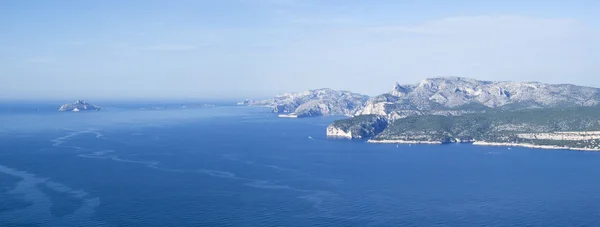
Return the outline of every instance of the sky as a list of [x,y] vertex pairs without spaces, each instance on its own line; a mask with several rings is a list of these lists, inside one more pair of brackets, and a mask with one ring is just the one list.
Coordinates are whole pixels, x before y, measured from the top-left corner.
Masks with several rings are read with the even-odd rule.
[[391,91],[394,83],[413,84],[427,78],[455,76],[486,80],[537,81],[551,83],[568,83],[600,87],[600,0],[491,0],[487,1],[471,0],[165,0],[90,0],[1,0],[0,5],[0,99],[81,99],[224,98],[267,97],[286,92],[294,92],[325,87],[375,95]]

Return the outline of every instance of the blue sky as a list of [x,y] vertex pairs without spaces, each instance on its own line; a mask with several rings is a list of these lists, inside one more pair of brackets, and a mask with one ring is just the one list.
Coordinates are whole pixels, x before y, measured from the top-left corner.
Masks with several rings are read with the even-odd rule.
[[600,11],[600,1],[527,0],[523,1],[470,1],[324,0],[139,0],[118,1],[0,0],[0,98],[67,98],[71,99],[128,98],[226,98],[271,96],[280,93],[327,87],[354,91],[374,95],[389,91],[395,82],[414,83],[429,77],[460,76],[488,80],[539,81],[553,83],[571,83],[600,87],[600,16],[595,14]]

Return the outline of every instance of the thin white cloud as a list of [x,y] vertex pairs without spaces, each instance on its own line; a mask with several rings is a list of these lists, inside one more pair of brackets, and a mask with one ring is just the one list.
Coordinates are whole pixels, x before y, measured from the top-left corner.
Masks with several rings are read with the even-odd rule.
[[68,44],[75,46],[82,46],[86,44],[86,42],[82,41],[71,41],[73,42],[68,42]]
[[363,18],[358,18],[346,15],[334,15],[323,13],[315,13],[307,14],[304,12],[300,12],[295,9],[285,8],[275,8],[270,11],[275,21],[288,23],[291,25],[298,25],[321,26],[319,25],[328,26],[356,26],[364,23]]
[[298,4],[299,2],[299,0],[267,0],[267,2],[269,2],[273,4],[285,5],[289,5]]
[[432,34],[463,34],[468,33],[472,34],[476,33],[493,34],[504,33],[523,32],[526,34],[536,30],[543,30],[559,28],[561,33],[565,27],[578,27],[578,21],[567,18],[550,19],[529,17],[514,15],[481,15],[479,16],[471,16],[451,17],[437,20],[433,20],[414,25],[401,25],[379,26],[369,27],[373,32],[388,33],[409,33]]
[[39,58],[32,58],[28,60],[28,62],[35,63],[53,63],[58,62],[58,59],[53,57],[41,57]]
[[[570,83],[600,86],[600,80],[596,78],[600,71],[600,33],[586,21],[580,21],[569,18],[542,18],[527,16],[502,15],[462,16],[407,22],[392,16],[369,18],[359,12],[355,14],[324,9],[315,10],[311,7],[293,7],[268,5],[265,0],[248,4],[257,4],[273,14],[265,15],[268,23],[249,26],[231,26],[216,28],[171,30],[157,34],[148,31],[147,36],[126,34],[126,38],[116,40],[123,43],[106,44],[97,55],[89,59],[81,59],[82,65],[56,64],[56,72],[39,67],[23,67],[41,78],[51,72],[65,82],[78,75],[75,70],[87,71],[85,83],[93,83],[113,90],[98,90],[97,94],[119,95],[113,91],[121,91],[125,94],[156,95],[143,89],[131,89],[131,85],[151,76],[140,87],[164,88],[169,95],[200,94],[239,94],[243,92],[298,91],[312,88],[329,87],[376,95],[390,90],[395,82],[415,83],[427,77],[458,76],[489,80],[539,81],[553,83]],[[30,84],[31,79],[14,78],[12,84]],[[51,58],[37,58],[31,62],[56,62]],[[47,87],[47,81],[36,81],[38,88]],[[5,88],[23,88],[5,83],[0,83]],[[106,75],[122,81],[116,85]],[[212,48],[203,48],[207,43]],[[255,22],[262,23],[264,18]]]
[[192,45],[174,45],[168,44],[166,45],[158,45],[150,46],[143,48],[143,50],[150,51],[190,51],[198,48],[198,46]]
[[326,17],[322,18],[316,17],[304,17],[294,16],[290,15],[289,19],[291,23],[301,24],[306,25],[352,25],[357,23],[358,21],[352,18],[348,17],[340,17],[330,18]]
[[86,45],[86,42],[79,40],[76,40],[72,41],[68,41],[56,43],[59,45],[70,46],[81,46]]
[[301,0],[237,0],[237,1],[242,3],[259,4],[267,4],[283,6],[288,5],[296,5],[301,3]]

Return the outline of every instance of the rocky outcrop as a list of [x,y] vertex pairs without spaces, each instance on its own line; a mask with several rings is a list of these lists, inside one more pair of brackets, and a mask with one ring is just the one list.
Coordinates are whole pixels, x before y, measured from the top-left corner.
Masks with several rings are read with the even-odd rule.
[[327,128],[326,133],[328,137],[348,138],[350,139],[354,138],[350,130],[347,129],[345,130],[337,126],[329,125]]
[[82,111],[97,111],[101,109],[100,107],[96,106],[93,105],[81,100],[79,100],[75,102],[70,104],[65,104],[60,107],[59,110],[60,111],[64,112],[67,111],[77,112]]

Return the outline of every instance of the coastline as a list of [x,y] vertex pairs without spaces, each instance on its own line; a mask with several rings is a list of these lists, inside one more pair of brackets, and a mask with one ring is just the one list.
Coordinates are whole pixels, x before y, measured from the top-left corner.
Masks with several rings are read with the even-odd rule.
[[583,148],[565,147],[553,145],[539,145],[524,143],[507,143],[493,142],[477,141],[471,144],[478,146],[494,146],[515,147],[521,147],[530,148],[543,149],[564,150],[588,151],[600,151],[600,148]]
[[375,143],[394,144],[435,144],[440,145],[444,143],[437,141],[424,141],[406,140],[368,140],[367,143]]
[[[568,147],[552,145],[538,145],[526,143],[512,143],[492,142],[480,141],[476,141],[469,144],[477,146],[489,146],[512,147],[520,147],[538,149],[564,150],[585,151],[600,151],[600,148],[584,148]],[[405,140],[368,140],[367,143],[380,144],[431,144],[435,145],[450,144],[438,141],[427,141]],[[461,143],[459,142],[453,142],[456,143]]]

